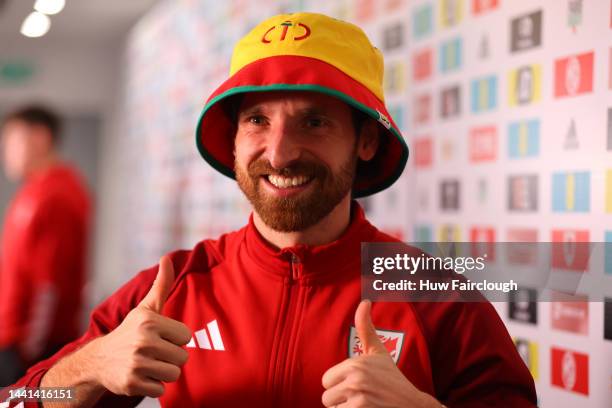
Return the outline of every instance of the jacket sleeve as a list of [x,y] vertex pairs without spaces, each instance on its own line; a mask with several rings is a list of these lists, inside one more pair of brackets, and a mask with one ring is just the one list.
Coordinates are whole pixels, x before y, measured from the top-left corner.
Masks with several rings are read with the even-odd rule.
[[[122,322],[125,317],[144,297],[152,285],[157,272],[157,267],[153,267],[140,273],[103,302],[92,312],[89,326],[86,332],[78,339],[68,344],[51,357],[38,363],[30,368],[25,375],[16,383],[0,392],[0,402],[8,398],[8,389],[15,389],[23,387],[39,387],[42,378],[54,363],[63,357],[77,350],[92,340],[113,330]],[[95,406],[100,407],[134,407],[141,401],[143,397],[133,397],[119,396],[107,391]],[[30,408],[39,407],[38,403],[26,403],[24,408]]]
[[517,408],[538,406],[533,378],[517,351],[505,326],[491,304],[485,301],[477,302],[413,303],[423,327],[428,344],[436,396],[439,400],[450,408],[468,407],[472,408],[501,406]]

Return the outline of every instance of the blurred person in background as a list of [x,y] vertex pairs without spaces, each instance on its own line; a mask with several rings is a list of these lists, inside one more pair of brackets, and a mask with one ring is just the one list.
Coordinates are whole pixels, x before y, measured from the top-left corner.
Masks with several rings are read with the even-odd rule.
[[6,386],[21,376],[29,365],[52,354],[79,335],[82,302],[81,295],[85,279],[87,241],[90,212],[90,198],[78,173],[60,159],[57,151],[61,128],[61,120],[55,113],[43,107],[29,106],[10,113],[3,119],[0,131],[0,146],[3,169],[8,179],[21,184],[6,213],[0,239],[0,386]]

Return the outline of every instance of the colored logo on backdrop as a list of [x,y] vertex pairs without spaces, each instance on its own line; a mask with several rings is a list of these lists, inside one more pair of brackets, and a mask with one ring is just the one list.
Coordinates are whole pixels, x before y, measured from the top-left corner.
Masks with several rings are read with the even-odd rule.
[[471,81],[471,110],[475,113],[494,109],[497,105],[497,77],[493,75],[473,80]]
[[388,52],[402,47],[404,39],[404,24],[400,23],[390,25],[384,28],[383,33],[383,49]]
[[568,14],[567,25],[572,28],[575,33],[577,27],[582,23],[582,6],[583,0],[568,0]]
[[535,289],[527,288],[519,288],[518,290],[509,292],[508,315],[509,319],[530,324],[537,324],[538,317],[537,310],[537,292]]
[[478,57],[483,60],[488,58],[490,54],[490,49],[488,36],[485,33],[481,38],[478,49]]
[[474,258],[481,257],[485,257],[488,262],[495,262],[495,229],[492,227],[472,227],[470,231],[471,255]]
[[458,180],[442,180],[440,184],[440,206],[441,210],[458,210],[460,207],[460,184]]
[[534,379],[537,380],[539,375],[538,364],[538,348],[537,343],[528,340],[523,338],[514,338],[514,343],[517,351],[528,368],[530,372]]
[[538,247],[532,244],[538,241],[538,232],[536,229],[524,228],[513,228],[508,230],[507,237],[508,242],[519,243],[526,243],[523,245],[512,245],[512,250],[506,253],[508,263],[515,265],[536,265],[538,258]]
[[542,9],[531,13],[519,16],[511,20],[511,33],[510,46],[511,52],[523,51],[537,47],[541,45],[542,31]]
[[405,66],[404,62],[400,61],[394,61],[387,64],[386,65],[384,77],[384,88],[386,93],[394,94],[402,92],[405,88]]
[[589,359],[587,354],[586,354],[559,348],[551,347],[551,385],[562,388],[566,390],[585,395],[589,395]]
[[412,32],[414,39],[420,39],[425,37],[429,35],[433,32],[433,8],[431,4],[426,4],[422,6],[417,8],[416,8],[412,16]]
[[521,67],[510,72],[508,78],[509,90],[508,88],[509,102],[510,106],[524,105],[538,101],[541,99],[541,69],[540,65],[531,65]]
[[427,225],[417,225],[414,230],[415,242],[432,242],[432,230],[431,226]]
[[532,119],[509,123],[508,132],[508,147],[509,157],[512,158],[535,157],[539,154],[540,144],[540,121],[537,119]]
[[552,210],[556,212],[588,212],[590,209],[590,172],[585,172],[559,173],[553,173],[552,184],[553,195],[552,200]]
[[604,305],[604,339],[608,340],[612,340],[612,298],[605,298]]
[[433,142],[431,137],[423,137],[415,139],[414,145],[415,147],[415,165],[420,168],[427,167],[431,166],[433,159]]
[[578,95],[584,93],[591,92],[593,87],[593,75],[594,53],[590,52],[571,56],[555,60],[555,89],[554,93],[556,98]]
[[606,183],[605,204],[606,212],[608,213],[612,213],[612,169],[608,169],[606,172]]
[[458,24],[462,19],[463,15],[462,11],[463,9],[463,0],[439,0],[440,20],[440,27],[451,27]]
[[567,132],[566,133],[565,139],[563,147],[567,150],[573,150],[579,148],[579,143],[577,135],[575,120],[572,118]]
[[589,238],[589,230],[583,230],[557,229],[552,231],[552,247],[551,266],[557,269],[580,272],[585,272],[588,268],[590,251]]
[[476,163],[486,161],[495,161],[497,154],[497,128],[494,126],[482,126],[470,130],[469,143],[469,149],[470,161]]
[[417,51],[413,54],[412,62],[413,68],[413,79],[416,81],[422,81],[427,79],[431,77],[433,69],[433,53],[431,48],[426,48],[421,50]]
[[608,274],[612,274],[612,230],[607,230],[604,234],[604,271]]
[[528,175],[508,176],[508,209],[512,211],[520,211],[527,212],[536,211],[538,207],[538,176],[534,174]]
[[440,117],[446,119],[457,116],[461,113],[461,89],[459,85],[455,85],[441,90],[440,99]]
[[564,293],[553,292],[551,306],[551,327],[555,329],[572,332],[579,334],[588,335],[589,309],[588,297],[583,295],[572,295]]
[[475,15],[484,14],[482,13],[496,9],[499,5],[499,0],[472,0],[472,13]]
[[432,102],[431,95],[427,93],[428,94],[422,94],[417,96],[415,100],[414,119],[415,124],[423,124],[427,123],[431,120],[431,116]]
[[458,226],[450,224],[444,224],[439,229],[439,242],[459,242],[461,239],[460,229]]
[[456,38],[442,42],[440,46],[439,53],[439,68],[442,73],[444,73],[455,70],[460,68],[462,63],[462,40],[460,37],[456,37]]

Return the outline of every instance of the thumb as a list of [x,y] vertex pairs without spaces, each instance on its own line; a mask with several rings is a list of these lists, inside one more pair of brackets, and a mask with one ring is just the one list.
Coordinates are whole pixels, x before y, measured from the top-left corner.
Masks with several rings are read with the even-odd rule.
[[160,259],[158,272],[151,288],[147,294],[140,303],[139,305],[160,314],[173,284],[175,276],[172,262],[168,256],[164,256]]
[[355,317],[355,325],[358,336],[363,346],[364,354],[382,354],[380,353],[388,354],[388,351],[379,338],[371,319],[371,302],[368,300],[361,301],[356,310]]

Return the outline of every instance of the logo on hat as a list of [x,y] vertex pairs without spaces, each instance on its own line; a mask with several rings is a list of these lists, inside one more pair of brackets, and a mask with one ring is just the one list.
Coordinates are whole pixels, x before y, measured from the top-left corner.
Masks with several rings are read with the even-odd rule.
[[[293,31],[297,31],[299,26],[301,28],[301,32],[296,32],[297,35],[291,39],[295,41],[299,41],[304,39],[310,36],[311,32],[310,28],[306,25],[302,23],[294,23],[290,21],[285,21],[280,24],[281,30],[279,41],[284,41],[287,35],[289,27],[295,27]],[[266,31],[262,37],[261,42],[264,43],[270,43],[275,40],[269,38],[269,34],[279,27],[275,25],[271,27]]]

